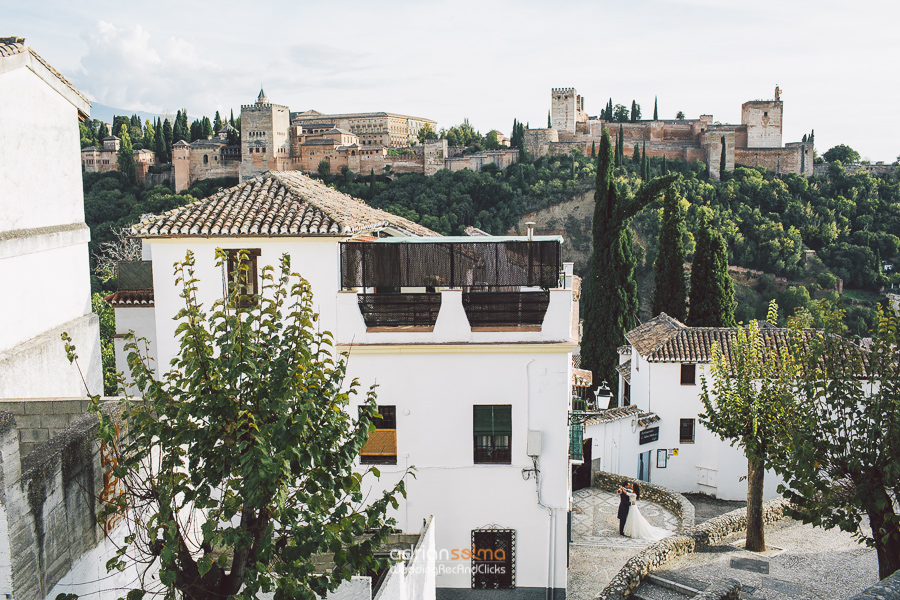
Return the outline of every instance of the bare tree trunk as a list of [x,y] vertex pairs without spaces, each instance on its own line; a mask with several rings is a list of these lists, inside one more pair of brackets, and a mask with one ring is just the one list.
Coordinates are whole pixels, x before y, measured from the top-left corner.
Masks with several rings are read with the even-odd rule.
[[764,467],[762,462],[748,458],[748,468],[747,513],[747,524],[745,548],[750,551],[761,552],[766,549],[763,514],[763,501]]
[[[884,579],[900,569],[900,530],[886,522],[884,513],[878,510],[873,502],[867,510],[878,559],[880,579]],[[887,494],[883,494],[886,507],[892,507],[891,500]],[[888,508],[892,514],[892,510]]]

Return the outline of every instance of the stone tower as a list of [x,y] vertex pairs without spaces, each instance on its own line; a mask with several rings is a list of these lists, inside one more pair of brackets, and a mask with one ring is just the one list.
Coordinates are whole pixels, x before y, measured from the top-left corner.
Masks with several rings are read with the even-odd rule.
[[[742,108],[742,124],[747,126],[747,148],[782,148],[782,126],[783,102],[779,99],[775,100],[756,100],[743,103]],[[776,89],[776,95],[780,97],[780,90]]]
[[577,123],[587,121],[587,117],[584,111],[583,97],[579,96],[574,88],[551,88],[551,122],[552,128],[565,133],[576,134]]
[[268,170],[284,170],[289,168],[290,160],[290,112],[288,107],[269,103],[262,88],[255,103],[241,106],[241,131],[242,159],[240,169],[240,181],[254,177]]

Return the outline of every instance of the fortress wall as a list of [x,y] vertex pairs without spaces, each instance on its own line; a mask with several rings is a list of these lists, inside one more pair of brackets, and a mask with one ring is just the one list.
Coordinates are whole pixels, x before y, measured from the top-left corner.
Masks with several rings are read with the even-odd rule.
[[[751,167],[762,166],[768,170],[778,173],[787,173],[812,174],[812,147],[808,144],[792,144],[783,148],[739,148],[735,150],[735,163]],[[809,147],[806,151],[804,147]]]

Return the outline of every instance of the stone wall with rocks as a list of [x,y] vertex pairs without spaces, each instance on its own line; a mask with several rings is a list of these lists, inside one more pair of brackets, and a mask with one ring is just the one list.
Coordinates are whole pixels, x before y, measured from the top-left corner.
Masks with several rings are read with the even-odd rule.
[[[595,600],[625,600],[649,573],[657,570],[671,559],[715,544],[732,533],[746,530],[746,507],[725,514],[693,527],[684,529],[682,533],[664,539],[646,548],[631,558]],[[675,505],[677,493],[645,482],[640,482],[642,497],[668,508],[674,512],[678,510]],[[789,503],[783,499],[777,499],[764,504],[763,509],[764,527],[784,518],[784,509]],[[633,483],[633,479],[599,471],[594,474],[594,485],[602,489],[614,490],[622,483]],[[693,505],[691,505],[691,516],[693,519]],[[725,599],[732,596],[718,596]]]
[[103,533],[96,519],[97,498],[102,489],[103,481],[99,443],[94,436],[98,419],[93,415],[84,415],[47,443],[39,445],[26,457],[20,460],[16,417],[8,412],[0,412],[0,480],[2,484],[0,500],[0,529],[6,533],[0,543],[4,560],[0,562],[0,596],[16,598],[44,598],[55,584],[69,571],[76,559],[102,541]]
[[660,505],[677,515],[681,523],[680,529],[683,531],[694,527],[695,521],[695,510],[693,504],[685,497],[679,493],[661,486],[627,477],[603,471],[594,471],[593,486],[604,490],[613,492],[624,484],[639,484],[640,494],[641,499]]
[[850,600],[900,600],[900,570],[892,575],[852,597]]
[[61,433],[87,413],[90,402],[89,398],[40,398],[18,399],[2,398],[0,402],[0,412],[8,412],[14,416],[19,444],[19,455],[25,458],[35,448]]

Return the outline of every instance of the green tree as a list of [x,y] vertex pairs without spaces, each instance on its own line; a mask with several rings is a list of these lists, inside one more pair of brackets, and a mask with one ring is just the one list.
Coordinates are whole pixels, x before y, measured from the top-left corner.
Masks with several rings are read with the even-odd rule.
[[604,130],[598,152],[594,212],[592,228],[593,246],[587,288],[584,297],[584,326],[581,349],[581,365],[592,372],[597,386],[605,380],[611,383],[614,391],[618,388],[614,369],[618,361],[617,349],[624,339],[624,333],[637,324],[638,296],[634,277],[635,265],[632,248],[632,235],[629,227],[630,219],[672,184],[673,178],[656,179],[643,186],[634,197],[620,196],[613,174],[613,150],[608,130]]
[[201,132],[204,139],[209,139],[214,135],[215,131],[213,127],[212,123],[208,117],[204,116],[201,121]]
[[685,115],[684,112],[679,110],[676,114],[676,119],[680,120],[684,120],[685,119]]
[[658,243],[659,249],[654,265],[655,277],[655,289],[652,305],[653,315],[663,312],[684,323],[687,311],[683,240],[686,229],[684,222],[684,211],[682,205],[682,199],[673,186],[666,190],[663,202],[661,224]]
[[[844,315],[842,311],[825,310],[825,328],[807,337],[799,337],[791,347],[799,367],[790,420],[786,420],[786,457],[773,467],[785,480],[784,489],[779,489],[791,503],[790,516],[828,529],[837,528],[854,534],[877,552],[880,579],[900,570],[900,517],[896,509],[900,495],[900,372],[897,362],[897,349],[900,345],[900,318],[892,311],[879,308],[871,342],[865,352],[842,339]],[[860,526],[864,516],[868,516],[870,531]]]
[[107,137],[109,137],[110,133],[105,122],[100,125],[98,132],[97,137],[100,143]]
[[703,209],[696,238],[696,247],[691,271],[690,286],[690,307],[687,324],[691,326],[710,327],[732,327],[736,325],[734,314],[735,306],[733,282],[728,271],[728,255],[724,240],[719,232],[711,226],[710,209]]
[[122,125],[119,133],[120,143],[117,158],[117,166],[119,171],[129,184],[133,184],[137,181],[136,168],[134,157],[134,152],[130,137],[127,130],[127,126]]
[[650,177],[649,163],[646,152],[646,144],[645,140],[642,144],[641,171],[641,176],[644,181],[648,181]]
[[591,159],[596,158],[596,150],[595,141],[592,141],[591,150]]
[[[761,553],[766,549],[763,513],[763,492],[765,471],[779,461],[778,440],[781,435],[783,423],[791,414],[789,407],[796,367],[787,347],[768,343],[755,320],[746,327],[735,328],[730,334],[730,348],[723,349],[718,342],[713,345],[713,355],[710,367],[711,387],[705,376],[701,373],[701,399],[705,408],[699,419],[709,430],[743,449],[747,459],[747,533],[745,549]],[[774,326],[777,321],[777,307],[773,301],[769,309],[768,321]]]
[[632,157],[632,163],[636,165],[641,165],[641,152],[640,147],[636,142],[634,145]]
[[164,163],[169,162],[166,152],[166,142],[162,124],[158,117],[157,122],[154,144],[154,150],[156,154],[157,161]]
[[140,118],[137,114],[133,114],[130,119],[130,125],[133,127],[141,127],[141,122]]
[[500,132],[493,130],[486,134],[484,144],[484,148],[488,150],[496,150],[499,148],[499,144],[497,134]]
[[174,138],[174,133],[172,125],[168,119],[166,119],[163,124],[163,137],[165,149],[165,158],[164,162],[168,163],[172,161],[172,153],[173,145],[176,140]]
[[831,148],[823,154],[824,160],[829,163],[836,161],[846,164],[858,163],[860,160],[860,154],[848,146],[843,144],[841,144]]
[[658,115],[658,110],[657,97],[655,97],[654,100],[654,105],[653,120],[655,121],[659,120]]
[[319,162],[318,166],[317,171],[322,180],[327,182],[327,181],[331,174],[331,166],[329,160],[324,159]]
[[230,114],[229,123],[232,127],[236,127],[235,123],[235,119],[233,113],[233,109],[231,109]]
[[221,118],[219,111],[217,110],[215,114],[214,119],[213,126],[215,131],[218,132],[218,131],[224,124],[223,120]]
[[548,118],[547,125],[548,129],[552,128],[551,115],[550,111],[548,111]]
[[143,139],[143,148],[150,150],[155,150],[156,144],[156,129],[149,119],[145,121]]
[[641,110],[640,105],[633,100],[632,102],[631,115],[631,121],[635,122],[640,120],[641,116]]
[[417,138],[420,143],[424,144],[426,140],[438,139],[438,135],[434,130],[430,123],[426,123],[423,127],[420,128],[417,134]]
[[101,360],[103,372],[104,389],[103,393],[107,396],[115,396],[118,392],[118,382],[116,372],[115,352],[114,348],[115,326],[115,317],[114,310],[104,299],[103,295],[99,293],[93,293],[91,299],[92,312],[98,316],[101,347]]
[[[100,521],[115,517],[134,519],[133,529],[143,534],[126,538],[124,550],[106,566],[111,570],[125,568],[129,556],[159,563],[158,580],[138,581],[137,593],[162,584],[168,596],[194,600],[229,597],[248,600],[271,590],[277,598],[322,598],[354,574],[385,565],[374,558],[373,549],[385,541],[394,522],[384,516],[399,494],[405,494],[403,481],[364,505],[362,481],[366,473],[379,474],[373,467],[362,473],[355,471],[355,460],[373,428],[377,410],[375,392],[370,388],[355,420],[350,416],[351,400],[358,392],[359,382],[346,383],[346,356],[336,356],[329,333],[317,331],[310,284],[290,270],[289,256],[283,255],[278,275],[270,265],[261,274],[262,292],[240,309],[249,260],[245,251],[234,257],[220,249],[216,251],[217,266],[224,269],[230,259],[237,263],[227,297],[216,301],[208,314],[196,300],[198,282],[192,253],[175,268],[186,304],[177,314],[180,351],[167,374],[157,377],[147,356],[141,353],[143,341],[126,336],[130,370],[143,398],[139,404],[124,400],[122,413],[129,440],[118,439],[112,419],[99,409],[99,397],[93,397],[102,439],[116,454],[116,477],[124,482],[119,495],[100,509]],[[325,574],[313,564],[314,556],[328,553],[335,567]],[[67,339],[70,361],[75,351]]]
[[190,141],[189,137],[190,135],[190,129],[188,125],[186,116],[179,110],[176,115],[173,127],[173,144],[181,140]]
[[131,125],[131,121],[129,117],[119,115],[120,116],[114,116],[111,132],[115,132],[114,135],[121,131],[121,127],[124,125],[126,128],[126,132]]
[[616,104],[613,113],[613,119],[618,122],[623,123],[629,121],[629,112],[628,108],[620,104]]
[[79,122],[80,146],[82,148],[99,145],[94,135],[92,128],[86,123]]

